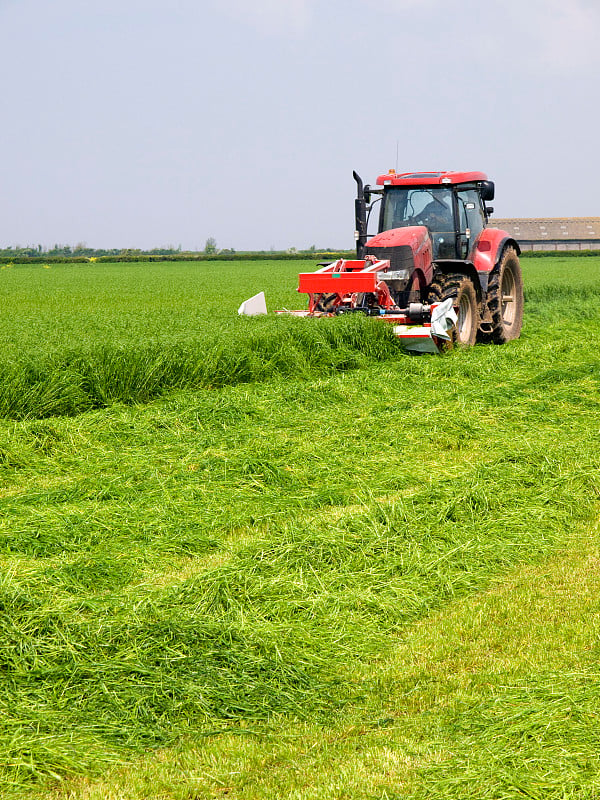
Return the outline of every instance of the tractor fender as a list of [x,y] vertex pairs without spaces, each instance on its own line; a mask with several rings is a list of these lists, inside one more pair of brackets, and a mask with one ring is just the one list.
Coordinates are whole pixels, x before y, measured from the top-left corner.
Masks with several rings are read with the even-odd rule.
[[488,277],[487,273],[478,272],[475,268],[474,264],[470,261],[454,259],[446,259],[442,260],[438,260],[434,263],[435,269],[435,275],[440,274],[455,274],[460,273],[470,278],[474,286],[478,302],[482,302],[487,289]]
[[516,240],[509,235],[506,231],[494,228],[485,228],[481,233],[473,250],[472,255],[472,260],[475,268],[481,277],[488,275],[501,260],[505,247],[509,246],[513,246],[519,256],[520,248]]
[[430,268],[429,273],[429,279],[421,268],[416,268],[411,276],[410,283],[413,288],[418,285],[418,287],[422,295],[422,296],[426,296],[426,290],[431,280],[433,272]]

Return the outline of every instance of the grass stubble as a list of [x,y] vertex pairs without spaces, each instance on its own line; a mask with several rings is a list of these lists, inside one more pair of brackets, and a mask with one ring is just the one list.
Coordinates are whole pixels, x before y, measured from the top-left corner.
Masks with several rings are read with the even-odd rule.
[[[245,333],[263,343],[259,361],[239,379],[159,387],[145,397],[106,388],[122,386],[127,369],[104,370],[105,400],[49,418],[6,419],[0,428],[3,684],[0,708],[3,796],[204,798],[208,797],[594,797],[597,790],[597,636],[595,575],[599,440],[597,299],[600,294],[600,264],[588,258],[579,296],[560,264],[526,263],[528,286],[527,322],[522,340],[501,348],[483,347],[438,358],[411,358],[393,353],[384,333],[358,319],[311,328],[281,320],[244,320],[232,328],[232,354],[244,349]],[[46,351],[29,346],[12,363],[61,364],[58,339]],[[102,332],[101,348],[129,357],[124,324],[116,339]],[[160,354],[160,335],[151,330],[136,350]],[[229,363],[204,344],[200,350],[214,366]],[[46,417],[42,405],[5,416]],[[196,348],[179,333],[171,341],[173,348]],[[284,367],[292,351],[299,376]],[[150,405],[122,405],[165,394]],[[282,323],[279,346],[273,323]]]

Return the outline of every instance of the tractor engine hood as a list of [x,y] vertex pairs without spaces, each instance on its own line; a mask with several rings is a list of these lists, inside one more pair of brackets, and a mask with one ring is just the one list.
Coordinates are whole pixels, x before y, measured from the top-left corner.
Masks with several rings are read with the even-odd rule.
[[424,226],[411,226],[391,229],[380,233],[371,238],[367,243],[367,248],[388,248],[406,246],[410,247],[411,251],[415,254],[425,247],[429,237],[428,229]]
[[432,243],[428,230],[424,225],[391,229],[380,233],[370,239],[365,245],[365,255],[371,255],[381,260],[389,260],[391,268],[394,272],[406,271],[406,282],[410,279],[414,271],[418,269],[424,281],[430,281],[433,272],[432,261]]

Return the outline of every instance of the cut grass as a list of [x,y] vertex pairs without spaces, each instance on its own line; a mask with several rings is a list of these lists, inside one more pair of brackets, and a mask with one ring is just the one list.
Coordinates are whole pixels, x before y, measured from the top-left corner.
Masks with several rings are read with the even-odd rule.
[[225,795],[246,800],[275,797],[330,800],[343,796],[355,798],[481,798],[595,798],[600,790],[597,713],[599,695],[597,658],[600,633],[597,610],[600,554],[597,526],[576,532],[554,555],[535,566],[521,566],[480,594],[456,601],[407,628],[386,661],[367,666],[360,674],[365,686],[364,699],[336,721],[295,724],[248,725],[205,738],[188,738],[174,747],[136,760],[131,766],[114,768],[98,780],[76,780],[51,796],[76,800],[164,798],[216,798]]
[[329,800],[343,796],[355,798],[557,798],[595,798],[600,790],[598,707],[598,644],[600,633],[597,611],[600,554],[597,527],[577,532],[555,555],[535,566],[522,566],[485,591],[428,616],[406,630],[387,661],[367,668],[362,676],[369,687],[364,702],[355,706],[338,724],[313,723],[247,728],[202,740],[188,739],[172,749],[141,758],[128,768],[115,769],[100,780],[74,782],[56,796],[76,800],[164,798],[215,798],[223,795],[248,800],[276,797]]
[[[232,759],[255,765],[238,780],[219,765],[214,785],[204,772],[183,786],[165,784],[164,797],[210,796],[222,784],[251,794],[243,779],[261,785],[256,772],[265,745],[248,739],[248,728],[278,737],[293,729],[302,747],[315,748],[322,777],[306,790],[284,769],[295,740],[266,750],[276,762],[263,791],[302,796],[369,796],[365,778],[379,764],[411,767],[404,787],[380,779],[374,797],[442,788],[469,748],[481,748],[470,760],[487,791],[496,791],[491,776],[485,777],[485,728],[494,709],[481,707],[480,733],[471,741],[459,724],[475,701],[440,714],[433,705],[408,726],[404,696],[415,688],[396,685],[406,665],[392,679],[382,667],[415,624],[484,589],[518,563],[540,561],[595,512],[599,488],[598,336],[582,317],[571,321],[551,308],[544,330],[529,323],[521,340],[503,348],[481,347],[439,358],[366,359],[358,371],[234,386],[179,395],[144,407],[114,406],[72,418],[0,423],[3,489],[0,537],[3,566],[4,681],[0,738],[6,792],[19,796],[38,782],[40,794],[59,775],[96,774],[153,747],[179,747],[162,753],[167,771],[187,759],[197,734],[231,730],[233,737],[207,745],[208,758],[226,758],[219,742],[231,742]],[[385,761],[364,765],[364,741],[385,741],[402,709],[402,748],[392,740]],[[322,776],[339,751],[362,775],[341,766],[338,785]],[[140,766],[124,796],[145,796],[134,785],[146,768]],[[530,301],[531,321],[548,306],[544,298]],[[355,733],[361,712],[371,720],[359,737]],[[545,681],[532,674],[543,707]],[[152,758],[149,774],[167,780]],[[289,727],[294,719],[305,719],[304,727]]]

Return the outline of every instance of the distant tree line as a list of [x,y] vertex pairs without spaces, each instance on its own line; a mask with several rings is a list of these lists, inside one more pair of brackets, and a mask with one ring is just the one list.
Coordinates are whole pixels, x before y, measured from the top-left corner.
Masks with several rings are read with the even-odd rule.
[[46,256],[51,258],[62,257],[67,259],[74,258],[84,258],[133,254],[162,255],[174,255],[181,252],[181,247],[175,248],[171,246],[163,248],[154,248],[150,250],[144,250],[133,248],[114,248],[110,249],[102,248],[89,248],[85,244],[67,245],[56,244],[51,248],[46,248],[40,245],[34,246],[11,246],[4,248],[0,248],[0,257],[11,257],[15,256],[37,258]]
[[233,248],[219,248],[214,237],[208,237],[203,250],[182,250],[181,246],[176,247],[172,246],[148,249],[130,248],[90,248],[84,243],[69,245],[56,244],[49,249],[39,244],[35,246],[11,246],[0,249],[0,263],[8,263],[73,261],[77,262],[94,261],[106,262],[111,261],[162,260],[221,260],[270,258],[279,259],[324,258],[336,256],[348,256],[354,251],[345,251],[329,248],[318,248],[314,245],[306,249],[289,248],[285,250],[276,250],[272,247],[267,250],[237,251]]
[[[276,250],[272,247],[267,250],[237,251],[232,248],[218,248],[216,240],[210,236],[206,241],[204,250],[182,250],[181,246],[170,246],[146,250],[135,248],[89,248],[83,242],[73,246],[56,244],[51,248],[46,248],[39,244],[35,246],[12,246],[0,249],[0,264],[7,265],[22,263],[73,262],[78,263],[95,262],[104,263],[117,262],[154,261],[259,260],[312,259],[322,261],[355,257],[354,251],[331,248],[317,248],[314,244],[306,249],[298,249],[291,247],[285,250]],[[580,250],[575,251],[524,251],[521,257],[530,258],[553,256],[562,258],[566,257],[599,256],[599,250]]]

